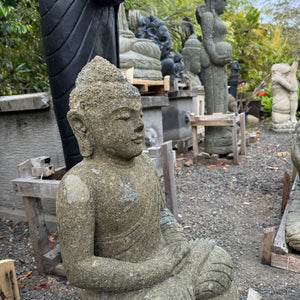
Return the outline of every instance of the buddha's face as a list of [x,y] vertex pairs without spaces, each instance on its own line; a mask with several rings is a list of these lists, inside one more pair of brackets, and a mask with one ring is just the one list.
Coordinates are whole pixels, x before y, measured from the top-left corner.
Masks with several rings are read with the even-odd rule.
[[225,12],[225,8],[227,5],[227,1],[225,0],[215,0],[215,10],[218,15],[220,15],[224,13]]
[[97,149],[100,149],[102,153],[104,152],[108,157],[124,160],[130,160],[139,155],[140,155],[143,149],[144,137],[144,125],[142,119],[142,106],[139,98],[130,98],[126,99],[122,99],[122,102],[104,112],[101,108],[101,124],[92,131],[95,141],[95,154],[97,153]]

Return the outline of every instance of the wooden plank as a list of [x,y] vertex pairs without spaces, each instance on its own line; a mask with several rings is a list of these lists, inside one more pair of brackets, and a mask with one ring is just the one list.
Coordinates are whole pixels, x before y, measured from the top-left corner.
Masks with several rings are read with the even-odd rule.
[[274,227],[270,227],[265,229],[264,232],[263,246],[262,257],[261,263],[263,264],[270,265],[271,263],[271,256],[272,248],[275,232],[275,225]]
[[237,118],[238,117],[234,114],[221,114],[219,115],[196,115],[195,118],[197,120],[208,120],[206,121],[213,120],[236,120]]
[[7,260],[1,260],[0,263],[0,295],[1,299],[10,300],[19,300],[20,298],[18,286],[15,271],[14,264],[13,260],[9,259],[5,259]]
[[165,76],[164,79],[164,90],[166,91],[170,91],[170,76]]
[[233,164],[238,165],[239,161],[238,147],[237,142],[237,127],[235,122],[234,125],[232,128],[232,139],[233,155]]
[[292,178],[292,182],[294,182],[298,172],[297,168],[294,166],[293,165]]
[[233,126],[234,122],[234,120],[212,120],[214,119],[206,120],[200,120],[196,119],[193,121],[191,121],[191,126]]
[[162,80],[149,80],[133,78],[133,85],[143,85],[152,86],[150,85],[155,86],[160,85],[164,86],[164,81]]
[[241,138],[241,155],[246,155],[246,139],[245,122],[245,113],[241,113],[240,116],[240,122]]
[[271,266],[286,270],[292,271],[295,272],[300,273],[300,255],[293,254],[289,254],[281,255],[283,254],[272,253],[271,256]]
[[43,198],[48,198],[55,199],[56,197],[56,193],[58,186],[60,182],[59,180],[41,180],[34,178],[19,178],[12,180],[13,187],[16,194],[20,196],[32,197]]
[[290,189],[291,181],[290,176],[287,171],[285,171],[283,181],[282,179],[283,189],[282,197],[281,208],[281,213],[285,213],[284,212],[285,209],[290,196]]
[[168,141],[168,142],[163,143],[161,147],[162,157],[163,168],[164,182],[165,189],[166,203],[167,208],[172,212],[176,219],[178,217],[177,208],[177,199],[175,182],[174,169],[174,163],[172,147],[172,141]]
[[47,271],[46,266],[42,263],[44,262],[43,255],[48,252],[49,248],[48,239],[48,234],[45,221],[41,202],[40,198],[27,197],[23,197],[24,208],[26,213],[27,220],[29,224],[30,241],[32,245],[33,249],[38,272],[42,273]]

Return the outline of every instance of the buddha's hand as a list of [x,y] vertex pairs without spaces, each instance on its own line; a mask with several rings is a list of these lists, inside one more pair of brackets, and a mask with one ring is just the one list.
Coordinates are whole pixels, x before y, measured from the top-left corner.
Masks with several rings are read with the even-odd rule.
[[191,249],[190,244],[186,241],[181,241],[170,244],[165,248],[162,251],[166,253],[165,258],[167,263],[167,267],[170,274],[174,275],[180,272],[185,263],[185,262],[184,258],[189,254]]

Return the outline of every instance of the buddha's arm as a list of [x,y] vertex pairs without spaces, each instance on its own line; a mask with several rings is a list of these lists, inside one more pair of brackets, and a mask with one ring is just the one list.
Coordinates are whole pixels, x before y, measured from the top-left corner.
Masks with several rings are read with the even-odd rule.
[[[190,251],[190,245],[186,237],[172,213],[166,208],[162,208],[160,216],[160,224],[162,233],[170,252],[171,250],[174,257],[181,261]],[[176,273],[180,271],[181,267],[179,265],[172,273]]]
[[203,40],[203,44],[207,53],[208,53],[210,60],[216,65],[223,66],[227,64],[231,61],[231,57],[227,57],[226,55],[221,55],[216,52],[215,42],[213,38],[214,30],[214,17],[212,13],[208,12],[207,12],[202,15],[201,25],[202,24],[204,24],[200,27],[202,28]]
[[167,248],[162,250],[161,254],[156,258],[137,263],[133,263],[109,258],[94,256],[95,213],[94,199],[92,199],[87,185],[81,181],[79,177],[74,175],[69,175],[61,182],[57,196],[57,215],[59,234],[59,240],[64,264],[68,279],[72,284],[85,289],[95,289],[101,291],[110,291],[118,292],[134,290],[152,286],[168,277],[181,260],[176,256],[173,255],[172,249]]

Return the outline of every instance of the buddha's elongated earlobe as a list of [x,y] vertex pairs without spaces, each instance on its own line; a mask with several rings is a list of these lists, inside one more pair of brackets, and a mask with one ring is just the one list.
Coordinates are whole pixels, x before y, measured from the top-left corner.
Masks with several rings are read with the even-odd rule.
[[95,144],[94,139],[91,133],[85,124],[83,116],[80,112],[76,111],[70,110],[67,115],[68,120],[77,139],[77,141],[79,145],[80,152],[83,157],[89,157],[93,154],[94,150],[94,146]]

